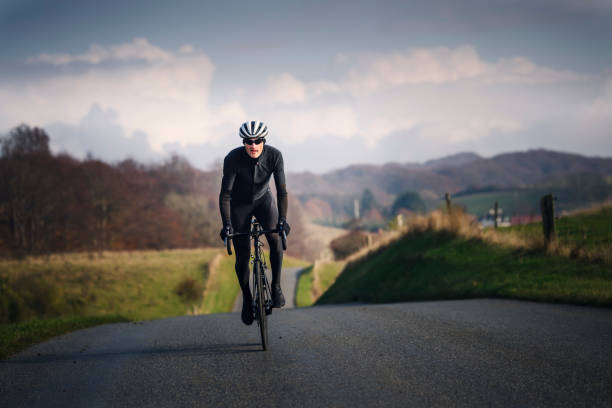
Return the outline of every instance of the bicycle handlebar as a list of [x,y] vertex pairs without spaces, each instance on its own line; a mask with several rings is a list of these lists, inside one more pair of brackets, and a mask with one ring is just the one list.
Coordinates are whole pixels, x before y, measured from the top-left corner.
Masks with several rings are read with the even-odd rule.
[[265,234],[272,233],[280,233],[283,250],[287,250],[286,238],[287,240],[286,232],[284,229],[280,231],[277,229],[274,230],[259,230],[242,233],[237,233],[229,235],[224,238],[224,243],[226,247],[228,254],[232,256],[231,245],[230,243],[232,238],[242,236],[249,236],[253,237],[258,236]]

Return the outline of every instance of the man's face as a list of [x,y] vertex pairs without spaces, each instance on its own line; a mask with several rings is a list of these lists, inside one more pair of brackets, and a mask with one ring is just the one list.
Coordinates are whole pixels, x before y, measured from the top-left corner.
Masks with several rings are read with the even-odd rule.
[[244,141],[244,143],[246,150],[250,157],[255,159],[259,157],[263,151],[264,145],[263,139],[248,139]]

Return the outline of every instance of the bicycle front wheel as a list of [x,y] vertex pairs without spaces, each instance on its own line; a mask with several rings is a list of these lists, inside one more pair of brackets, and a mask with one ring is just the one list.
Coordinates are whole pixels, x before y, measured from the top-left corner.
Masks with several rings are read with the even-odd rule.
[[267,350],[268,344],[267,321],[267,317],[265,307],[264,286],[264,282],[262,274],[264,273],[259,263],[255,262],[253,266],[254,267],[253,272],[255,276],[256,284],[256,309],[257,319],[260,331],[263,350]]

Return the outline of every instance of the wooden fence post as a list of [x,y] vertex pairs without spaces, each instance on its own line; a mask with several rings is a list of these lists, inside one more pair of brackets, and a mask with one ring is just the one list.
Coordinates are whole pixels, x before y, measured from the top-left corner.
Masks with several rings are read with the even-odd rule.
[[449,192],[446,192],[445,195],[446,204],[447,212],[450,213],[451,213],[451,196]]
[[499,208],[497,200],[494,204],[494,228],[497,229],[498,227],[498,222]]
[[542,197],[540,201],[541,208],[542,218],[543,231],[546,243],[548,244],[555,240],[555,226],[554,203],[554,198],[552,194],[549,194]]

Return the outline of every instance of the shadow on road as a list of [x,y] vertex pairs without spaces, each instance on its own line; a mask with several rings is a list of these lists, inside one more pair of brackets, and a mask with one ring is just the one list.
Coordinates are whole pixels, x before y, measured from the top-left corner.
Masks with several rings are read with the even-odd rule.
[[184,357],[190,357],[210,355],[223,355],[261,352],[261,343],[235,343],[233,344],[215,344],[203,346],[197,345],[178,347],[169,347],[134,349],[119,349],[115,351],[96,352],[91,350],[87,350],[75,353],[55,354],[43,354],[19,357],[13,358],[8,360],[0,361],[0,364],[35,364],[55,362],[63,362],[89,361],[127,358],[142,355],[179,358]]

